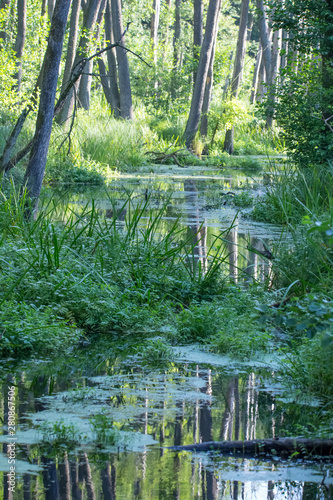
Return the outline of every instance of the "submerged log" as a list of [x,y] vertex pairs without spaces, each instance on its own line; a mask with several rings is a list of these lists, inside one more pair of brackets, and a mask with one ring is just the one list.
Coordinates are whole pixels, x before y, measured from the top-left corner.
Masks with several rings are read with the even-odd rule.
[[169,447],[169,449],[177,451],[195,451],[199,452],[210,451],[218,451],[223,454],[248,455],[246,456],[275,455],[284,458],[292,456],[296,458],[302,457],[309,457],[313,458],[317,456],[322,457],[329,457],[333,460],[333,440],[312,439],[302,438],[277,438],[273,439],[256,440],[240,441],[229,441],[219,442],[213,441],[181,446],[177,446]]

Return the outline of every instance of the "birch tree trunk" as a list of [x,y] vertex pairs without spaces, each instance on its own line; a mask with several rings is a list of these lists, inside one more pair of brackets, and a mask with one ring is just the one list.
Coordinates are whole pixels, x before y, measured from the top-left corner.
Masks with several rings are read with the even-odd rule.
[[171,97],[173,101],[177,95],[177,83],[178,61],[178,47],[181,31],[181,23],[180,10],[181,0],[175,0],[175,12],[174,25],[173,48],[173,75],[171,83]]
[[[109,84],[110,92],[110,101],[111,111],[116,118],[120,116],[120,98],[118,85],[116,53],[114,48],[107,51],[108,67]],[[107,0],[106,10],[105,15],[105,35],[107,43],[113,44],[115,40],[114,41],[114,37],[112,23],[111,0]]]
[[220,7],[220,0],[210,0],[209,3],[204,38],[201,51],[196,79],[193,92],[190,111],[184,135],[187,149],[190,149],[193,141],[198,129],[203,104],[206,81],[214,43],[214,36],[216,33],[216,27],[218,19]]
[[120,95],[120,103],[121,117],[125,119],[133,119],[133,112],[131,88],[129,70],[129,66],[124,37],[122,37],[123,32],[122,13],[121,0],[111,0],[112,17],[114,37],[117,42],[120,40],[120,44],[117,46],[116,50],[118,66],[119,87]]
[[160,0],[153,0],[153,10],[151,18],[151,35],[153,54],[153,59],[155,66],[157,63],[157,56],[158,36],[158,32],[160,13]]
[[22,65],[21,60],[23,53],[25,40],[26,30],[27,1],[28,0],[17,0],[17,33],[15,43],[15,49],[17,72],[15,75],[17,82],[17,91],[20,91],[22,75]]
[[48,43],[44,58],[44,73],[41,88],[39,106],[34,137],[34,141],[22,186],[26,186],[28,195],[32,202],[32,210],[27,211],[27,218],[31,217],[33,212],[37,209],[38,202],[43,180],[52,126],[55,99],[59,69],[68,14],[71,0],[57,0],[54,10],[49,34]]
[[[231,88],[231,95],[236,98],[237,98],[241,84],[244,65],[245,57],[247,33],[247,29],[249,6],[249,0],[242,0],[239,29],[235,59],[234,69],[233,74]],[[229,154],[233,154],[234,148],[234,128],[226,131],[224,146],[224,150],[228,152]]]

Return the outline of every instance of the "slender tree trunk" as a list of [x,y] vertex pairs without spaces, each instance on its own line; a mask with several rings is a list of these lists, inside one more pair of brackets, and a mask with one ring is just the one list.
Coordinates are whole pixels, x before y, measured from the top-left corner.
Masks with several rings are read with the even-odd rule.
[[179,47],[178,47],[181,31],[181,23],[180,10],[181,0],[175,0],[175,14],[174,25],[173,48],[173,74],[171,84],[171,96],[172,100],[175,100],[177,95],[177,83],[178,61],[178,53]]
[[[203,39],[203,0],[194,0],[193,4],[194,6],[194,14],[193,19],[194,23],[193,32],[193,57],[197,64],[199,63],[200,50],[202,45]],[[195,83],[197,70],[195,70],[193,74],[193,80]]]
[[254,70],[252,87],[250,99],[251,104],[254,104],[257,92],[259,75],[259,72],[262,59],[262,48],[261,43],[260,41],[258,52],[256,58]]
[[20,91],[22,75],[22,65],[21,60],[23,53],[25,40],[26,30],[27,0],[17,0],[17,32],[15,44],[16,64],[17,68],[17,72],[15,75],[17,82],[17,91]]
[[[84,72],[80,80],[78,96],[79,98],[79,105],[85,109],[85,110],[89,110],[90,104],[90,93],[91,89],[93,64],[93,60],[87,62]],[[92,20],[92,24],[90,30],[92,31],[95,25],[99,26],[98,25],[101,21],[104,13],[105,1],[101,0],[92,0],[89,4],[86,13],[88,18],[89,16]],[[88,36],[91,41],[92,36],[92,32]],[[94,11],[89,14],[88,10]],[[96,40],[96,37],[93,38]]]
[[[41,87],[39,107],[38,111],[34,141],[23,183],[26,187],[29,196],[32,200],[35,210],[37,206],[43,180],[52,125],[54,111],[54,107],[58,76],[64,37],[69,9],[71,0],[57,0],[53,14],[46,52],[44,59],[44,74]],[[31,211],[27,216],[32,216]]]
[[122,37],[123,32],[122,13],[121,0],[112,0],[111,3],[112,14],[113,30],[116,41],[121,40],[120,44],[116,49],[118,65],[119,88],[120,92],[120,101],[121,117],[125,119],[133,119],[133,112],[131,88],[130,79],[128,58],[127,53],[124,47],[126,47],[124,37]]
[[54,10],[55,4],[55,0],[48,0],[48,15],[51,22]]
[[269,97],[268,95],[269,103],[269,107],[267,112],[266,121],[266,127],[271,128],[273,124],[273,120],[275,105],[276,94],[275,89],[272,85],[276,85],[276,82],[279,69],[279,57],[281,45],[281,30],[273,32],[272,47],[271,74],[271,86],[269,90]]
[[[234,98],[237,98],[241,84],[244,64],[245,58],[246,47],[247,29],[249,6],[249,0],[242,0],[239,29],[238,36],[235,60],[233,76],[231,88],[231,93]],[[228,152],[229,154],[233,154],[234,148],[234,132],[233,127],[231,130],[227,130],[226,133],[224,145],[224,150]]]
[[266,77],[265,66],[264,61],[262,56],[259,70],[258,83],[256,97],[256,101],[258,102],[262,102],[263,97],[266,91],[266,87],[265,85],[267,81]]
[[[90,0],[88,5],[84,13],[83,20],[82,32],[76,54],[72,69],[72,72],[79,62],[86,56],[88,52],[89,38],[89,33],[93,29],[98,13],[99,6],[101,0]],[[76,81],[67,98],[63,105],[62,118],[65,122],[70,118],[73,112],[75,100],[78,93],[81,77],[81,75]],[[87,63],[83,71],[87,71]]]
[[271,45],[267,20],[267,18],[263,2],[263,0],[257,0],[257,7],[260,12],[259,19],[258,21],[261,41],[262,45],[264,67],[265,65],[266,79],[267,83],[270,84],[271,82]]
[[[117,119],[120,115],[120,98],[118,84],[117,71],[117,67],[116,54],[115,49],[112,49],[107,52],[108,66],[109,83],[110,93],[110,101],[111,111]],[[107,0],[106,10],[105,15],[105,34],[107,43],[114,44],[114,37],[112,23],[111,0]]]
[[206,82],[214,41],[214,36],[216,33],[216,26],[218,21],[220,6],[220,0],[210,0],[208,8],[204,39],[200,55],[198,70],[193,92],[190,111],[184,135],[187,149],[189,149],[191,146],[198,129],[203,104]]
[[153,10],[151,18],[151,38],[152,42],[153,56],[154,63],[156,66],[157,62],[157,56],[158,36],[158,32],[160,13],[160,0],[153,0]]
[[[200,126],[200,135],[203,137],[207,137],[208,131],[208,116],[212,94],[213,84],[213,71],[215,55],[216,43],[218,27],[218,20],[216,26],[216,32],[214,35],[214,42],[212,50],[210,63],[207,75],[206,82],[204,97],[202,109],[201,119]],[[205,147],[204,153],[207,154],[208,152]]]
[[[68,41],[66,58],[65,65],[62,82],[62,92],[65,88],[67,83],[69,82],[74,63],[77,43],[78,38],[80,9],[81,5],[81,0],[72,0],[72,7],[70,21],[69,36]],[[66,121],[68,117],[68,109],[70,101],[70,96],[57,116],[57,122],[62,123]]]

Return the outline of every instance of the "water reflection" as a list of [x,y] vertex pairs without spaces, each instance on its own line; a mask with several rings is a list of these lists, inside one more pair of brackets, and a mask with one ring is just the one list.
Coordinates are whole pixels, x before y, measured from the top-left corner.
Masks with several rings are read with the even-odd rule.
[[[79,450],[42,448],[32,442],[21,445],[18,458],[31,461],[44,467],[38,476],[25,473],[19,477],[17,491],[14,498],[18,500],[135,499],[214,499],[227,498],[239,499],[328,498],[326,490],[320,486],[323,472],[312,463],[309,476],[309,466],[299,462],[294,465],[273,460],[265,461],[221,456],[217,454],[195,454],[168,450],[168,446],[215,440],[235,440],[282,436],[292,415],[287,404],[277,401],[273,395],[260,389],[260,377],[252,371],[239,371],[234,375],[228,374],[229,368],[208,366],[203,363],[181,363],[158,369],[140,365],[136,359],[128,360],[106,359],[95,368],[91,365],[95,354],[85,353],[89,360],[84,373],[78,356],[58,366],[53,366],[37,377],[25,372],[7,382],[17,384],[17,409],[21,430],[45,421],[51,423],[62,418],[71,423],[76,414],[85,426],[89,418],[103,410],[121,429],[125,426],[133,433],[117,448],[109,449],[99,442],[83,442]],[[153,446],[145,446],[143,441],[137,440],[137,430],[144,436],[151,437],[158,442]],[[6,407],[7,384],[2,385],[1,417],[5,417]],[[2,498],[11,499],[5,476],[2,477]]]
[[[101,215],[112,221],[117,211],[117,220],[121,228],[132,215],[134,208],[145,201],[148,194],[149,198],[147,213],[141,224],[147,224],[151,215],[156,216],[166,200],[169,200],[159,228],[161,233],[168,233],[176,220],[188,228],[188,235],[194,246],[193,264],[200,264],[203,271],[207,270],[207,249],[213,244],[216,237],[230,226],[239,210],[230,204],[231,197],[223,196],[227,191],[240,192],[244,188],[253,190],[255,194],[259,193],[260,179],[231,175],[210,177],[176,176],[165,176],[141,178],[128,176],[124,178],[116,179],[107,187],[108,195],[104,189],[85,190],[77,193],[71,192],[61,193],[62,198],[58,210],[58,218],[66,218],[64,211],[67,204],[76,211],[92,199]],[[270,270],[270,266],[265,259],[248,249],[253,247],[260,251],[264,251],[264,244],[270,245],[271,241],[280,234],[280,230],[265,224],[254,224],[239,213],[233,230],[229,233],[225,251],[226,260],[229,264],[228,272],[236,282],[244,275],[240,270],[245,270],[249,280],[254,279],[258,281],[266,280]],[[131,192],[131,210],[122,206]],[[115,202],[115,207],[110,207],[110,198]],[[57,197],[53,190],[52,195]]]

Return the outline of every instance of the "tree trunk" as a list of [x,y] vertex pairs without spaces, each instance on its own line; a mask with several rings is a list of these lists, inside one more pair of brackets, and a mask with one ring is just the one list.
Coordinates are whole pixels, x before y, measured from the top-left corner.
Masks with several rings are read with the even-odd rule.
[[15,75],[17,82],[17,91],[20,92],[22,73],[22,65],[21,60],[23,53],[25,40],[26,30],[27,1],[28,0],[17,0],[17,33],[15,43],[15,49],[17,72]]
[[[108,66],[109,83],[110,93],[110,101],[111,111],[117,119],[120,115],[120,98],[118,85],[117,70],[117,65],[115,49],[112,49],[107,52]],[[105,34],[107,43],[114,44],[114,37],[112,23],[111,0],[107,0],[106,10],[105,15]]]
[[256,97],[256,101],[258,102],[262,102],[263,97],[266,91],[266,87],[265,84],[267,80],[266,81],[266,77],[265,66],[264,61],[262,56],[259,70],[258,83]]
[[[201,118],[200,127],[200,135],[203,137],[207,137],[208,131],[208,116],[210,105],[212,93],[213,85],[213,71],[215,55],[216,42],[216,38],[217,34],[215,34],[215,38],[212,50],[211,59],[207,75],[205,89]],[[208,153],[205,147],[204,149],[204,154]]]
[[[57,0],[53,14],[49,36],[43,64],[44,68],[44,73],[41,88],[39,106],[33,145],[23,182],[23,186],[26,186],[27,192],[33,204],[32,209],[36,210],[43,180],[52,125],[54,111],[54,107],[58,76],[64,37],[69,9],[71,0]],[[32,213],[30,209],[27,217],[31,217]]]
[[52,19],[52,18],[55,6],[55,0],[48,0],[48,15],[50,22]]
[[113,30],[116,41],[120,40],[120,44],[116,49],[118,68],[120,99],[120,103],[121,117],[125,119],[133,119],[133,112],[131,88],[130,81],[128,57],[125,48],[125,40],[122,36],[123,32],[122,13],[121,0],[111,0]]
[[206,81],[214,43],[214,36],[216,33],[216,27],[218,20],[220,5],[220,0],[210,0],[208,8],[204,39],[200,55],[198,70],[193,92],[190,111],[184,135],[187,148],[190,149],[192,143],[198,129],[203,103]]
[[151,18],[151,35],[153,54],[153,59],[155,66],[157,63],[157,57],[158,35],[159,20],[160,14],[160,0],[153,0],[153,10]]
[[[80,80],[78,96],[79,100],[79,106],[84,108],[85,110],[89,110],[90,104],[90,95],[92,79],[93,62],[92,60],[87,62],[84,72]],[[90,33],[88,35],[90,41],[92,37],[92,31],[95,25],[98,25],[98,19],[102,20],[105,3],[103,0],[91,0],[88,5],[85,13],[91,21]],[[103,7],[103,11],[101,13],[101,7]],[[87,48],[88,50],[88,43]]]
[[269,104],[266,119],[266,127],[271,128],[273,124],[273,118],[275,106],[274,107],[275,101],[275,93],[276,95],[275,89],[272,85],[276,85],[276,81],[279,69],[279,57],[281,46],[281,30],[273,32],[272,49],[271,72],[271,79],[268,100],[269,98]]
[[[193,57],[198,65],[199,60],[200,52],[203,40],[203,0],[194,0],[194,14],[193,19],[194,23],[193,32]],[[197,72],[195,68],[193,75],[193,80],[195,83],[196,77]]]
[[[244,64],[245,58],[246,44],[247,34],[247,29],[249,6],[249,0],[242,0],[241,12],[240,17],[240,21],[237,44],[234,68],[231,89],[231,93],[232,97],[237,98],[241,84]],[[233,154],[234,148],[234,134],[233,130],[227,130],[226,133],[224,145],[224,150],[228,152],[229,154]]]
[[[101,0],[90,0],[83,17],[83,21],[82,32],[76,54],[72,69],[72,71],[76,69],[77,64],[85,57],[87,56],[89,39],[89,33],[94,27],[97,16],[100,3]],[[76,81],[68,96],[66,100],[63,104],[62,116],[63,122],[66,122],[71,116],[73,112],[75,100],[77,95],[79,86],[80,85],[81,75]],[[87,71],[87,63],[83,71]]]
[[168,448],[177,451],[212,451],[217,450],[223,453],[241,455],[253,456],[271,454],[276,454],[280,456],[286,457],[297,453],[297,458],[311,456],[311,459],[326,457],[333,457],[333,440],[312,439],[302,438],[276,438],[274,439],[240,441],[229,441],[217,442],[213,441],[181,446],[173,446]]
[[251,104],[255,104],[255,101],[257,92],[259,76],[259,72],[262,59],[262,48],[261,43],[260,41],[258,52],[256,58],[254,70],[252,88],[251,92],[250,101]]
[[177,96],[177,83],[178,61],[178,51],[179,47],[178,47],[181,31],[181,23],[180,10],[181,0],[175,0],[175,14],[174,25],[173,48],[173,74],[171,84],[171,96],[172,100],[175,100]]
[[260,12],[258,21],[263,53],[263,60],[265,68],[266,76],[266,80],[269,85],[271,82],[271,44],[269,35],[269,31],[266,14],[263,2],[263,0],[257,0],[257,7]]
[[[77,43],[79,27],[79,19],[81,3],[81,0],[72,0],[72,7],[70,21],[69,36],[68,41],[66,58],[65,65],[62,82],[62,86],[61,90],[64,90],[70,78],[74,63]],[[62,123],[66,121],[68,117],[68,106],[65,104],[62,109],[59,113],[57,117],[57,122]],[[68,105],[70,101],[68,98]]]

